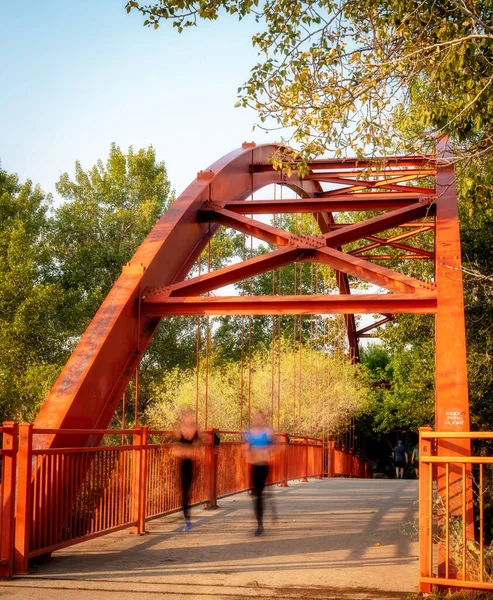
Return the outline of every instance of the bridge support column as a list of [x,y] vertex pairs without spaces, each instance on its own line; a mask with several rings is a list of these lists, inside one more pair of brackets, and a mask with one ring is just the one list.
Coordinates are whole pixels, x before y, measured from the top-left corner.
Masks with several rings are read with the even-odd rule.
[[[437,146],[437,159],[448,161],[436,174],[436,251],[435,276],[437,288],[436,339],[436,419],[435,426],[437,431],[469,431],[469,414],[465,327],[459,221],[454,169],[452,161],[453,156],[449,150],[447,139],[441,139]],[[440,440],[438,446],[438,454],[457,455],[467,455],[471,452],[469,440]]]
[[[440,164],[436,177],[435,277],[437,288],[437,310],[435,322],[436,354],[435,427],[437,431],[470,431],[464,307],[460,239],[458,206],[453,157],[448,138],[441,138],[437,144],[437,160]],[[474,540],[472,484],[471,472],[468,467],[466,486],[462,480],[463,474],[460,465],[451,465],[447,482],[445,465],[437,465],[436,473],[439,498],[444,498],[447,486],[450,494],[450,514],[461,517],[465,503],[467,536]],[[439,439],[437,446],[437,456],[470,456],[470,441],[466,439]],[[439,546],[439,576],[445,573],[445,554],[442,542]],[[440,530],[443,525],[443,517],[438,524]]]

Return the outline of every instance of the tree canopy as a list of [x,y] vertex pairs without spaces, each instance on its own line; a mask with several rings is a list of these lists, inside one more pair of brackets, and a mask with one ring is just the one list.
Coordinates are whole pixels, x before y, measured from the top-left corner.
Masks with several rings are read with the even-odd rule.
[[[153,147],[134,152],[131,147],[126,154],[117,145],[112,145],[107,161],[100,161],[87,172],[76,162],[74,180],[66,173],[62,175],[56,187],[62,201],[57,207],[53,207],[51,198],[30,182],[20,183],[17,177],[0,170],[0,418],[32,419],[54,382],[76,343],[128,260],[173,199],[164,163],[158,162]],[[166,334],[173,340],[173,327]],[[161,356],[165,351],[153,350]]]
[[[282,127],[289,131],[288,139],[296,148],[296,155],[306,160],[327,152],[366,154],[398,147],[405,151],[410,148],[413,152],[428,151],[433,134],[447,134],[453,137],[457,151],[465,155],[492,154],[493,115],[493,6],[490,0],[270,0],[217,0],[156,0],[152,1],[128,0],[127,11],[139,10],[144,18],[144,25],[157,29],[163,21],[170,21],[177,32],[198,25],[201,20],[225,19],[227,15],[241,19],[253,18],[260,28],[251,41],[259,52],[259,61],[252,68],[249,79],[239,90],[239,105],[250,106],[257,111],[261,128]],[[403,118],[408,124],[402,128]]]

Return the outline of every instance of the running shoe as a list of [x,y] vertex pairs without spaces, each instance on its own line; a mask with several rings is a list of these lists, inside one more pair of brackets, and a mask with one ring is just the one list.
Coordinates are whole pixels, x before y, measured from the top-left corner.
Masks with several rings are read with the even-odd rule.
[[260,526],[255,530],[254,534],[256,537],[261,536],[264,532],[264,528],[261,526]]
[[183,529],[184,532],[188,532],[192,529],[192,525],[190,521],[186,521],[185,525]]

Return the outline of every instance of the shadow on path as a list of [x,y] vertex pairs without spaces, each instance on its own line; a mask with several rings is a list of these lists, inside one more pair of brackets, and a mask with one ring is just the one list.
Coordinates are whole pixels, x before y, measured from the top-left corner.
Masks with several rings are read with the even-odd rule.
[[119,587],[139,584],[143,586],[219,586],[247,588],[264,587],[272,590],[274,597],[281,597],[279,590],[289,591],[304,590],[305,597],[309,590],[353,590],[379,590],[383,593],[411,592],[416,589],[418,570],[416,541],[403,531],[416,519],[417,485],[415,481],[333,479],[299,483],[271,492],[278,516],[276,523],[270,523],[272,515],[267,511],[265,536],[255,539],[251,498],[245,494],[222,499],[217,511],[195,510],[193,531],[183,534],[181,517],[176,514],[149,522],[147,536],[136,537],[120,532],[72,547],[54,554],[51,560],[35,569],[31,576],[38,580],[85,582],[85,585],[109,582]]

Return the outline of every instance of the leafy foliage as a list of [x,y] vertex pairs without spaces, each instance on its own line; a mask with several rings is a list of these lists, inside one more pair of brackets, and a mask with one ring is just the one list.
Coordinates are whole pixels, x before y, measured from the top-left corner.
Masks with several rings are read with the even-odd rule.
[[48,212],[51,200],[29,181],[21,185],[17,177],[0,170],[0,418],[8,416],[24,419],[30,416],[39,399],[46,394],[59,369],[59,361],[65,356],[64,345],[67,333],[65,322],[66,313],[63,290],[58,282],[53,279],[50,247],[48,242],[49,226]]
[[[0,420],[11,419],[31,420],[56,379],[75,344],[126,263],[173,198],[163,162],[158,164],[153,147],[134,152],[131,147],[126,155],[113,144],[106,165],[101,161],[86,173],[77,162],[75,180],[65,173],[57,184],[57,191],[65,202],[55,209],[51,210],[51,199],[29,181],[21,185],[16,177],[0,170]],[[174,360],[163,347],[162,341],[177,338],[176,328],[168,327],[165,332],[160,330],[145,362],[150,368],[179,361],[181,357],[178,350]]]
[[237,430],[240,426],[240,407],[243,406],[243,426],[248,425],[248,405],[253,410],[262,410],[269,414],[277,430],[278,402],[280,407],[279,420],[280,430],[318,436],[334,434],[348,427],[351,419],[365,411],[367,407],[367,386],[358,367],[349,365],[347,361],[307,345],[293,347],[291,343],[284,339],[279,354],[275,351],[273,372],[271,351],[258,346],[252,354],[251,359],[243,364],[243,375],[241,371],[241,362],[236,360],[224,361],[211,353],[207,379],[203,364],[198,376],[195,368],[185,371],[178,367],[163,373],[152,385],[153,401],[148,408],[147,415],[152,425],[168,430],[175,422],[177,409],[186,406],[194,409],[198,401],[199,419],[203,424],[206,401],[208,408],[208,425],[227,430]]
[[[491,157],[492,145],[493,74],[491,66],[493,45],[492,6],[488,0],[410,0],[265,0],[221,0],[212,3],[205,0],[160,0],[149,3],[128,0],[127,11],[138,10],[145,16],[144,25],[157,29],[163,20],[170,20],[179,33],[203,20],[225,18],[224,13],[242,19],[250,16],[259,24],[259,31],[251,40],[259,52],[259,62],[253,66],[249,80],[239,90],[239,105],[253,107],[258,113],[261,126],[291,128],[291,144],[297,144],[299,149],[289,157],[277,157],[274,164],[285,165],[292,157],[307,160],[331,150],[340,155],[347,150],[361,154],[372,150],[411,144],[414,152],[427,149],[431,133],[451,134],[465,153],[487,152]],[[404,114],[408,119],[407,136],[394,123],[395,119],[402,120]],[[413,122],[420,126],[411,136]]]
[[134,152],[130,147],[126,155],[116,145],[112,145],[105,165],[101,160],[91,169],[85,172],[78,160],[75,165],[75,179],[71,179],[68,173],[63,174],[56,186],[57,191],[64,202],[53,214],[51,242],[54,248],[54,259],[57,266],[57,277],[77,307],[80,324],[76,331],[79,335],[83,331],[121,272],[122,267],[130,258],[173,199],[164,164],[156,162],[155,150],[151,147]]

